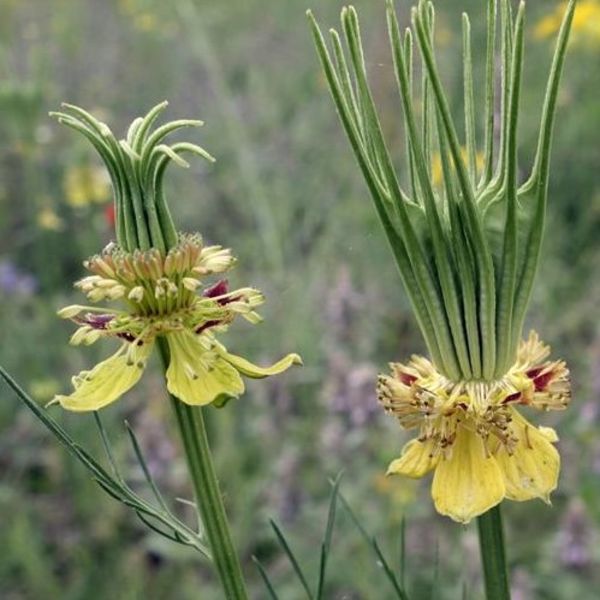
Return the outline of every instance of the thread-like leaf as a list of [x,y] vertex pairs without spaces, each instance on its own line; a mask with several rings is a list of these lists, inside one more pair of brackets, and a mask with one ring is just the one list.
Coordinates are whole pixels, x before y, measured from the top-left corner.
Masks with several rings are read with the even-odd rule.
[[252,556],[252,559],[259,571],[259,572],[271,599],[272,600],[280,600],[271,582],[265,569],[256,556]]
[[[192,530],[168,511],[153,506],[139,496],[120,478],[111,476],[89,453],[68,434],[64,428],[33,400],[5,370],[0,365],[0,375],[18,397],[44,426],[48,429],[64,448],[86,468],[100,487],[110,496],[148,518],[164,525],[168,531],[167,537],[171,540],[173,536],[180,538],[181,543],[194,548],[207,558],[211,557],[210,552],[202,540],[200,535]],[[101,422],[96,418],[96,422],[102,430]],[[113,469],[119,472],[115,462]]]
[[313,595],[311,591],[306,578],[300,566],[298,561],[284,535],[280,529],[274,521],[270,519],[270,523],[281,546],[287,556],[294,571],[307,595],[309,600],[313,600]]

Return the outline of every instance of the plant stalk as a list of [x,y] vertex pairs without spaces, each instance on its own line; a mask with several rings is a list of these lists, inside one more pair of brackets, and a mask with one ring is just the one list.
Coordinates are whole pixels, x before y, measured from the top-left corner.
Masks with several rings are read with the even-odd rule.
[[500,505],[499,504],[477,518],[479,536],[481,560],[484,574],[485,594],[487,600],[510,600],[510,592],[503,529]]
[[[213,561],[216,568],[227,600],[249,600],[238,556],[232,541],[227,518],[213,463],[201,407],[190,406],[170,395],[186,456],[189,472],[192,479],[198,509],[213,556]],[[169,352],[165,339],[158,339],[157,343],[165,370],[168,364]]]

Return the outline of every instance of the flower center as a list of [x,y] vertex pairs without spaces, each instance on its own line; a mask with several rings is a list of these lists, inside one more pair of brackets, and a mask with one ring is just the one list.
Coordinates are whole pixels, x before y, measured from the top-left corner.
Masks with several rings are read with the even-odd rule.
[[229,250],[218,246],[204,246],[199,235],[181,234],[177,245],[165,254],[156,249],[144,251],[125,252],[116,244],[110,243],[102,252],[83,263],[91,274],[75,284],[93,302],[108,300],[119,300],[126,303],[125,311],[81,306],[70,306],[60,311],[61,316],[73,319],[80,327],[72,338],[72,343],[92,343],[101,336],[115,336],[130,342],[142,343],[162,334],[186,329],[199,334],[208,334],[208,330],[226,326],[239,314],[251,322],[259,322],[261,317],[253,310],[265,300],[262,294],[253,288],[243,288],[229,292],[227,280],[223,280],[202,289],[204,277],[224,272],[232,267],[235,261]]
[[195,291],[201,284],[200,277],[227,270],[233,265],[234,260],[229,251],[218,246],[204,246],[199,235],[181,234],[177,245],[165,254],[154,248],[146,251],[125,252],[116,244],[109,244],[102,253],[89,259],[83,264],[92,274],[75,284],[93,301],[123,299],[129,303],[132,315],[162,317],[184,312],[194,304],[198,298]]
[[525,405],[544,410],[565,408],[570,400],[570,391],[567,368],[562,361],[540,363],[549,354],[549,349],[532,334],[529,339],[521,344],[516,362],[502,378],[494,381],[474,381],[456,382],[450,380],[440,373],[430,361],[422,357],[414,356],[407,365],[396,363],[391,365],[392,375],[379,375],[377,390],[379,401],[387,412],[395,416],[406,429],[419,429],[419,440],[431,442],[434,453],[449,452],[456,439],[459,428],[465,428],[475,433],[481,438],[488,453],[495,453],[502,445],[511,455],[519,439],[514,430],[513,419],[516,405]]

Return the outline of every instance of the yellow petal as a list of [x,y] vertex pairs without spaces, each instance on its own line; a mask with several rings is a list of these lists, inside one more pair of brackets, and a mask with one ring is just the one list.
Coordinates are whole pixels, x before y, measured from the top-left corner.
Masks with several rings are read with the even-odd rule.
[[551,427],[539,426],[538,430],[549,442],[554,443],[558,442],[559,438],[555,430]]
[[514,431],[519,439],[513,454],[509,455],[504,448],[500,448],[496,456],[497,461],[503,472],[505,481],[507,498],[518,501],[540,498],[549,503],[549,495],[557,486],[560,464],[560,457],[556,449],[551,442],[557,439],[556,433],[550,428],[536,428],[514,410]]
[[237,397],[244,392],[244,384],[237,370],[213,351],[205,349],[194,334],[187,331],[171,333],[166,336],[170,351],[170,362],[166,374],[168,391],[187,404],[192,405],[205,405],[217,400],[221,401],[225,398]]
[[431,441],[422,442],[415,439],[410,441],[405,445],[399,458],[391,462],[389,466],[386,474],[389,475],[395,474],[407,476],[413,478],[419,478],[423,476],[436,466],[439,459],[439,455],[435,457],[431,456],[433,445]]
[[146,343],[140,346],[133,346],[129,343],[125,343],[113,356],[95,366],[91,371],[85,371],[73,378],[74,392],[68,396],[60,395],[56,396],[53,401],[60,403],[63,408],[73,411],[92,411],[102,408],[116,400],[138,382],[142,374],[148,357],[152,349],[153,343]]
[[293,365],[303,365],[301,357],[297,354],[289,354],[269,367],[260,367],[239,356],[224,351],[220,353],[222,357],[244,375],[251,378],[263,378],[281,373]]
[[452,456],[448,459],[442,458],[436,468],[432,488],[432,496],[438,512],[462,523],[467,523],[473,518],[484,513],[502,500],[506,491],[501,470],[493,457],[486,457],[482,440],[473,432],[461,427],[458,431],[452,450]]

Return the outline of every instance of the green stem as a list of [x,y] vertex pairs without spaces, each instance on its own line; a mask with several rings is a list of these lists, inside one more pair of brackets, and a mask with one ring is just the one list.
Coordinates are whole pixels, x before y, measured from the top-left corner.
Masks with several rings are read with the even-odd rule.
[[486,600],[510,600],[510,589],[509,584],[500,505],[497,505],[478,518],[478,525],[481,559],[484,575]]
[[[201,407],[188,406],[175,397],[170,395],[183,443],[189,470],[193,483],[197,505],[213,555],[213,560],[219,575],[226,600],[248,600],[245,584],[238,557],[233,544],[218,482],[213,464]],[[158,346],[165,369],[168,364],[169,350],[165,340],[158,340]]]

